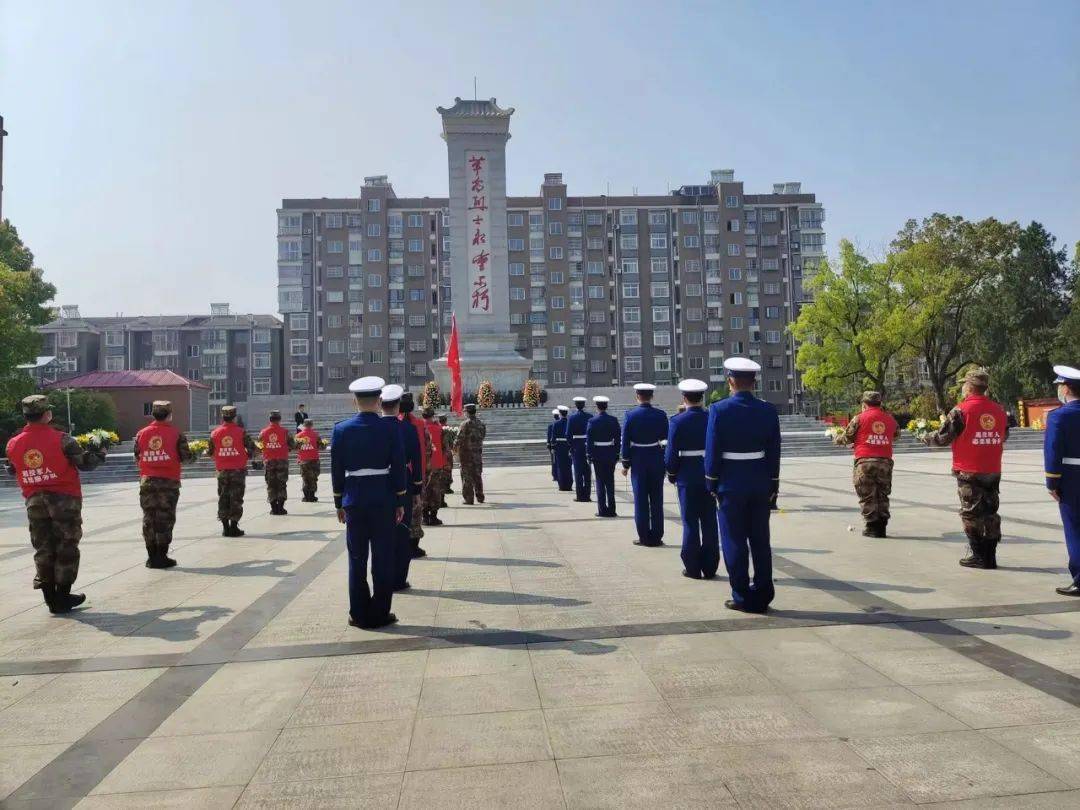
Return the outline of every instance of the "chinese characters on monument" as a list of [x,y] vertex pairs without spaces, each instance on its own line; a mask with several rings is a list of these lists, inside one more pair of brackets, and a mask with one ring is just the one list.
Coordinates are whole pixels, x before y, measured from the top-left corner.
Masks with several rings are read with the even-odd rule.
[[467,252],[469,291],[469,311],[473,314],[491,314],[490,277],[488,266],[491,262],[489,239],[488,170],[488,158],[486,152],[469,150],[466,154],[466,167],[468,186],[466,197],[468,204],[467,208],[468,226]]

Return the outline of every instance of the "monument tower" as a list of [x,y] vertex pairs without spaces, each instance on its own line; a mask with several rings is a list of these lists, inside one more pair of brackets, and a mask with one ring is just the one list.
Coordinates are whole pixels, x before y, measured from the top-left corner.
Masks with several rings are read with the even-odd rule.
[[[474,393],[481,381],[489,380],[496,390],[520,390],[528,376],[532,361],[515,352],[515,338],[509,323],[509,288],[506,203],[506,145],[513,108],[501,109],[494,100],[464,100],[457,98],[451,108],[438,107],[448,152],[452,307],[457,319],[463,388]],[[442,392],[450,392],[450,374],[445,356],[429,363]]]

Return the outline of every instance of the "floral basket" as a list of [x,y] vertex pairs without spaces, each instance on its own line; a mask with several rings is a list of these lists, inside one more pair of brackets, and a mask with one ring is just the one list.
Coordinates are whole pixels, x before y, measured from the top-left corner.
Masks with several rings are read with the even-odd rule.
[[493,407],[495,403],[495,390],[492,383],[487,380],[483,380],[478,387],[476,397],[477,401],[476,403],[479,408],[487,409]]
[[433,409],[437,409],[444,403],[438,383],[434,380],[429,380],[425,385],[421,394],[420,401],[421,407],[429,407]]
[[838,425],[833,425],[825,428],[824,434],[829,440],[834,440],[845,432],[845,428]]
[[197,457],[207,455],[209,455],[210,449],[209,442],[205,440],[192,440],[188,442],[188,446],[193,455]]
[[912,419],[908,424],[906,428],[915,438],[921,441],[927,436],[939,430],[941,426],[941,421],[936,419]]
[[120,442],[119,436],[114,432],[101,429],[95,429],[83,434],[78,435],[74,437],[81,447],[104,452],[110,447]]
[[534,408],[539,406],[541,398],[541,388],[539,384],[536,380],[530,379],[525,382],[522,393],[522,402],[527,407]]

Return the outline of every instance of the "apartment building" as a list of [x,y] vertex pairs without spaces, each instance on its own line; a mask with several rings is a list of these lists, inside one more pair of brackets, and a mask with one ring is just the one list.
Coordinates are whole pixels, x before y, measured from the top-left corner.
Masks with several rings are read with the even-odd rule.
[[[626,385],[641,381],[668,384],[687,376],[721,381],[724,356],[752,356],[762,364],[761,395],[785,411],[799,409],[801,388],[794,364],[794,345],[786,330],[803,301],[802,280],[824,255],[823,207],[797,183],[776,183],[771,193],[748,195],[731,170],[717,170],[706,184],[683,186],[666,195],[570,197],[561,174],[546,174],[536,197],[510,197],[507,202],[510,318],[519,352],[533,360],[531,375],[550,388]],[[373,373],[414,389],[431,377],[427,362],[444,353],[451,311],[449,214],[447,198],[398,198],[386,176],[367,177],[358,198],[284,199],[277,215],[279,309],[285,321],[285,393],[342,393],[351,378]]]
[[277,394],[283,391],[284,345],[283,324],[276,316],[267,314],[232,314],[228,304],[212,304],[210,314],[200,315],[82,317],[78,306],[61,306],[58,319],[38,328],[43,337],[42,355],[56,357],[61,377],[95,371],[167,369],[209,386],[209,406],[212,424],[221,405],[245,401],[250,394]]

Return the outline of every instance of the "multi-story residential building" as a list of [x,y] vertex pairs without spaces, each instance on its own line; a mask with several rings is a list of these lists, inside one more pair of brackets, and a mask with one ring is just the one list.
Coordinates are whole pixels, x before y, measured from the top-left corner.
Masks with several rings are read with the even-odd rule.
[[39,328],[43,338],[42,355],[55,355],[62,375],[90,372],[151,369],[169,369],[210,387],[211,424],[220,405],[245,401],[250,394],[277,394],[283,392],[284,343],[282,322],[276,316],[265,314],[232,314],[228,304],[212,304],[210,315],[82,317],[78,306],[62,306],[57,319]]
[[[721,380],[724,356],[747,355],[762,363],[761,394],[785,411],[799,408],[800,386],[794,364],[794,346],[785,328],[796,317],[803,297],[802,279],[824,255],[823,209],[813,194],[803,193],[799,183],[776,183],[771,194],[747,194],[731,170],[713,171],[710,182],[654,196],[569,196],[561,174],[546,174],[538,196],[507,199],[511,323],[520,353],[533,359],[532,376],[548,387],[625,385],[640,381],[672,383],[685,376]],[[277,214],[279,308],[286,322],[285,391],[298,394],[342,392],[353,377],[372,373],[415,388],[431,377],[428,361],[443,354],[452,309],[447,198],[398,198],[385,176],[367,177],[359,198],[284,199]]]

